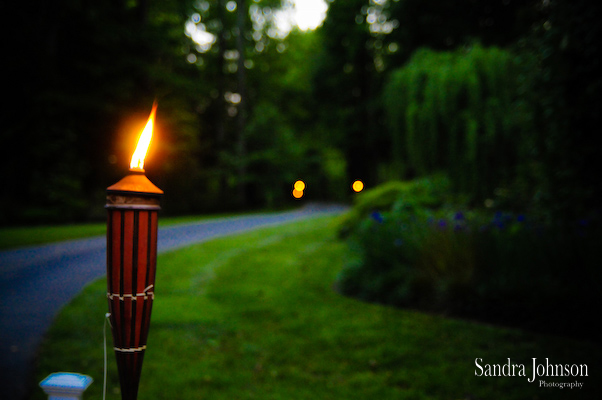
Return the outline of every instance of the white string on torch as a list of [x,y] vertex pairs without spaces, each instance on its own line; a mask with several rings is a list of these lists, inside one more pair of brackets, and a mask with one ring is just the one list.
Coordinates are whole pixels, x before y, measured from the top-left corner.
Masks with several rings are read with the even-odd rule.
[[112,328],[110,320],[111,313],[106,313],[104,323],[103,329],[104,349],[103,347],[104,353],[104,370],[103,393],[103,400],[106,400],[107,376],[107,342],[106,329],[107,321],[111,327]]

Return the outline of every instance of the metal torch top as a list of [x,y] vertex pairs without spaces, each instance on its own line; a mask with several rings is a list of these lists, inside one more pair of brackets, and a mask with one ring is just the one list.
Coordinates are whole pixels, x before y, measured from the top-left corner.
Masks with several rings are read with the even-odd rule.
[[140,170],[130,169],[130,173],[116,183],[107,188],[107,207],[111,208],[115,207],[120,208],[126,207],[143,208],[158,208],[158,199],[164,192],[156,186],[145,176],[144,171]]

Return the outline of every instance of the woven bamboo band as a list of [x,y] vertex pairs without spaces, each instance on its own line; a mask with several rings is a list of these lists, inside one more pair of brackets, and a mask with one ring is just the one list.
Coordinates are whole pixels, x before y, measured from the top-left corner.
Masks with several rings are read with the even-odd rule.
[[107,293],[107,297],[111,300],[115,299],[113,298],[117,298],[121,301],[124,301],[125,298],[131,298],[134,302],[138,297],[142,297],[146,301],[149,297],[154,300],[154,292],[149,290],[153,289],[153,285],[149,285],[142,293],[132,294],[127,294],[121,295],[117,293]]
[[130,353],[136,352],[143,351],[146,349],[146,345],[143,346],[135,348],[120,348],[114,347],[114,350],[119,352]]
[[119,300],[123,301],[127,298],[131,298],[134,302],[135,301],[139,298],[137,297],[141,297],[145,300],[149,298],[149,297],[154,300],[154,292],[150,292],[146,293],[139,293],[135,295],[131,294],[126,294],[122,295],[118,294],[107,293],[107,297],[112,300],[115,298],[119,298]]

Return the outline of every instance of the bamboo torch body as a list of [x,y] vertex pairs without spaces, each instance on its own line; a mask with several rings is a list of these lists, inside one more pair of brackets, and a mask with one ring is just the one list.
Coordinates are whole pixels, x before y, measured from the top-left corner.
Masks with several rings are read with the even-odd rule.
[[117,183],[107,188],[107,293],[115,352],[123,400],[136,400],[149,328],[154,292],[157,251],[157,240],[159,199],[163,192],[148,180],[143,172],[131,170],[130,174]]

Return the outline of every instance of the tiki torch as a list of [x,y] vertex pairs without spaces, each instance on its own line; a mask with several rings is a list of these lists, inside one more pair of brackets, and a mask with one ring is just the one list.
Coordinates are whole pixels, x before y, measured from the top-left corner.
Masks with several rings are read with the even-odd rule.
[[136,400],[149,328],[154,291],[157,251],[157,229],[159,201],[163,191],[157,187],[144,175],[144,158],[151,140],[156,107],[155,103],[132,158],[129,174],[115,184],[107,188],[107,293],[114,347],[118,369],[122,396],[122,400]]

